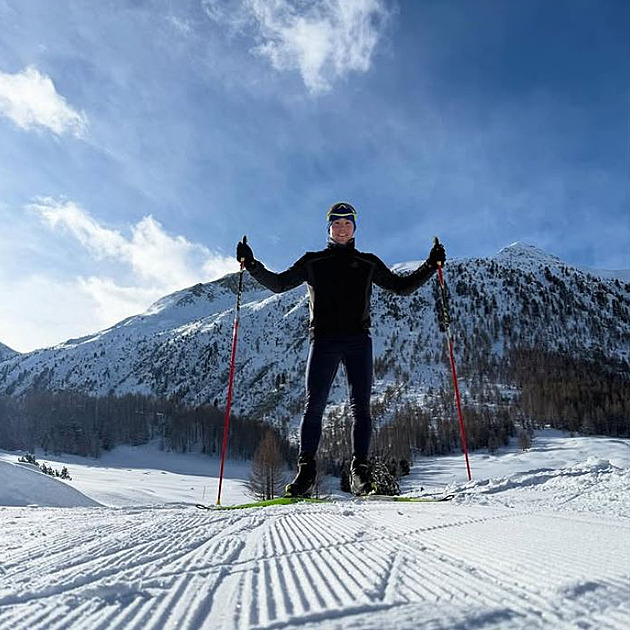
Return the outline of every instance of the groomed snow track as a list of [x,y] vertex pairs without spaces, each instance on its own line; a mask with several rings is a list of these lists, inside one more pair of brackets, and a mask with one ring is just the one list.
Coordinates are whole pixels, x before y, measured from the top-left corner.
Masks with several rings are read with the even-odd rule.
[[0,628],[16,630],[73,629],[87,630],[240,629],[415,629],[562,628],[625,629],[630,626],[630,539],[625,518],[580,511],[550,511],[539,506],[522,509],[495,504],[477,505],[458,498],[452,503],[418,504],[342,503],[281,506],[233,512],[201,512],[190,506],[52,509],[6,508],[1,510]]

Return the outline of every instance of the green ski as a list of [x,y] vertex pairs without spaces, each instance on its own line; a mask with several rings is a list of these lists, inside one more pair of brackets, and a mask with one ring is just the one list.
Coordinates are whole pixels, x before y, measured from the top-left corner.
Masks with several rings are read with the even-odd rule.
[[200,509],[213,510],[231,510],[264,507],[275,505],[288,505],[296,503],[321,503],[330,502],[330,499],[324,499],[300,497],[297,498],[283,497],[236,505],[212,505],[196,504],[196,507]]
[[232,510],[265,507],[277,505],[288,505],[300,503],[333,503],[337,502],[342,503],[349,501],[366,501],[364,500],[391,502],[422,502],[427,503],[448,501],[454,499],[454,494],[443,495],[411,497],[401,496],[392,496],[372,494],[345,499],[331,498],[283,497],[236,505],[212,505],[196,504],[196,508],[208,510]]

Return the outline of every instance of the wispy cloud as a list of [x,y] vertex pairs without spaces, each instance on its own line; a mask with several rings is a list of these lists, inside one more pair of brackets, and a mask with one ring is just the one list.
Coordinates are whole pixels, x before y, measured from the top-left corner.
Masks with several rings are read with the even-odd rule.
[[389,12],[382,0],[322,0],[298,3],[287,0],[246,0],[228,5],[220,0],[204,0],[205,13],[215,21],[254,38],[256,44],[252,49],[252,53],[268,58],[274,68],[279,71],[299,71],[306,87],[313,94],[320,94],[331,90],[335,82],[351,72],[367,72],[371,67],[373,55],[389,17]]
[[[60,282],[50,278],[47,285],[41,273],[36,277],[22,279],[21,284],[25,286],[47,286],[44,293],[48,313],[58,313],[68,326],[64,327],[50,321],[46,330],[60,334],[61,329],[67,330],[66,337],[57,336],[46,343],[56,343],[67,337],[83,334],[111,325],[126,317],[143,311],[153,302],[166,294],[203,281],[209,281],[236,270],[238,266],[235,258],[222,256],[200,244],[191,242],[182,236],[169,234],[153,217],[147,216],[129,228],[129,235],[102,224],[77,203],[42,197],[27,207],[51,229],[63,231],[101,267],[104,272],[81,275]],[[75,304],[72,312],[68,313],[67,304]],[[13,302],[16,309],[21,301],[16,298]],[[72,242],[67,249],[72,257]],[[20,349],[30,346],[27,340]]]
[[152,216],[146,216],[130,228],[131,236],[125,236],[121,232],[102,225],[79,205],[71,201],[60,201],[49,198],[40,198],[28,208],[39,214],[49,227],[66,230],[97,260],[109,259],[128,265],[139,285],[145,289],[153,287],[161,291],[176,290],[199,281],[215,279],[235,269],[237,263],[233,258],[221,256],[202,245],[190,242],[185,237],[168,234]]
[[68,133],[82,139],[87,134],[88,117],[82,112],[78,112],[68,105],[64,97],[58,93],[51,78],[40,73],[36,68],[29,66],[24,71],[14,74],[8,74],[0,72],[0,114],[10,119],[21,128],[28,130],[32,129],[45,128],[58,135]]
[[166,17],[168,25],[169,23],[173,29],[181,35],[186,36],[191,36],[194,32],[194,28],[189,21],[180,17],[173,15]]

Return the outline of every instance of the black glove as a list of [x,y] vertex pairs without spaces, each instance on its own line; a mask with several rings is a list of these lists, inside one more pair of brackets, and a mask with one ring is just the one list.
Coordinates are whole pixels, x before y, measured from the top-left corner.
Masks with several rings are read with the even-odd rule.
[[433,246],[429,254],[427,261],[432,266],[437,268],[439,262],[443,266],[446,260],[446,256],[444,246],[436,240],[436,242]]
[[247,243],[246,237],[243,237],[243,240],[238,243],[236,251],[236,257],[239,262],[244,261],[246,269],[248,268],[254,260],[254,256],[252,250]]

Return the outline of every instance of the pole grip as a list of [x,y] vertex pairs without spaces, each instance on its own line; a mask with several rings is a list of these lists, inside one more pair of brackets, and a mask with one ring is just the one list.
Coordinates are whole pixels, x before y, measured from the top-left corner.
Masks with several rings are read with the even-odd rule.
[[[241,272],[244,268],[245,264],[245,260],[246,259],[242,258],[239,260],[240,264],[240,268]],[[248,236],[244,235],[242,241],[242,242],[245,246],[247,243],[247,237]]]

